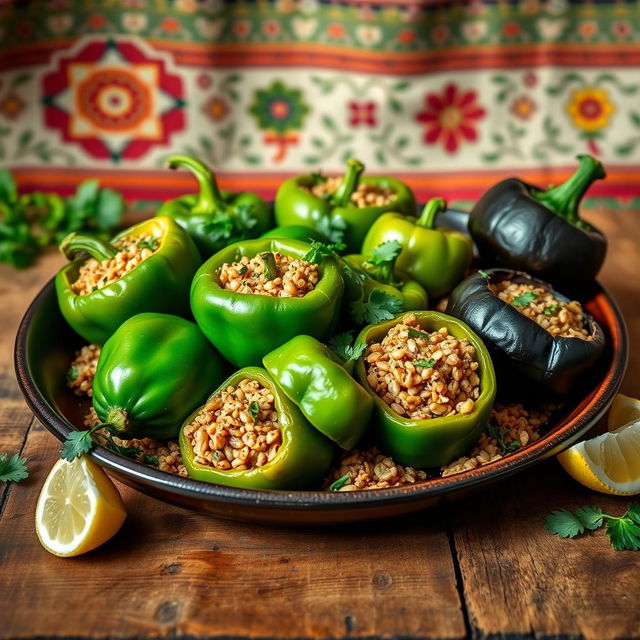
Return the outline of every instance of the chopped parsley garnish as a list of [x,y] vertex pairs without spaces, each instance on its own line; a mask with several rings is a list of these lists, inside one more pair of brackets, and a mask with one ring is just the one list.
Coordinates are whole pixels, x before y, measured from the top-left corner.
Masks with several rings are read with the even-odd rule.
[[429,334],[426,333],[413,328],[409,328],[408,333],[409,336],[415,338],[421,338],[428,339],[430,338]]
[[605,531],[613,548],[620,550],[640,551],[640,503],[630,503],[625,513],[621,516],[614,516],[603,512],[601,508],[594,506],[582,506],[572,511],[564,509],[555,510],[548,514],[544,521],[544,526],[547,531],[562,538],[572,538],[582,534],[587,530],[597,530],[605,523]]
[[413,362],[414,365],[426,368],[430,368],[434,366],[436,362],[436,361],[432,359],[427,359],[429,360],[417,360]]
[[543,312],[545,316],[546,315],[550,316],[560,309],[561,305],[559,303],[555,303],[551,305],[546,307]]
[[534,291],[528,291],[524,293],[517,296],[513,299],[513,305],[520,307],[525,307],[531,304],[538,296]]
[[489,425],[487,431],[490,436],[496,440],[498,445],[503,453],[510,453],[521,447],[521,442],[517,439],[513,439],[508,442],[504,439],[508,432],[507,427],[499,427],[495,425]]
[[79,370],[77,366],[73,365],[73,366],[69,368],[66,374],[66,378],[68,381],[72,381],[77,379],[79,375]]
[[18,482],[28,477],[29,473],[26,466],[26,459],[20,457],[17,453],[10,456],[6,453],[0,453],[0,482]]
[[158,456],[155,455],[145,454],[143,459],[145,464],[152,466],[159,466],[159,461]]
[[247,265],[242,265],[240,269],[239,268],[239,273],[240,275],[244,275],[247,271],[248,269]]
[[345,249],[346,245],[340,242],[328,244],[317,241],[312,241],[310,249],[302,259],[305,262],[312,264],[317,264],[324,258],[329,257],[333,257],[337,259],[341,259],[337,252]]
[[336,492],[344,486],[346,485],[350,478],[350,474],[347,473],[342,476],[333,482],[329,487],[329,491]]
[[251,416],[254,423],[255,423],[256,419],[260,412],[260,408],[258,403],[256,401],[252,401],[248,406],[248,410]]
[[142,240],[138,241],[137,246],[138,250],[148,249],[151,251],[155,251],[158,249],[159,245],[157,238],[153,237],[148,238],[150,239]]

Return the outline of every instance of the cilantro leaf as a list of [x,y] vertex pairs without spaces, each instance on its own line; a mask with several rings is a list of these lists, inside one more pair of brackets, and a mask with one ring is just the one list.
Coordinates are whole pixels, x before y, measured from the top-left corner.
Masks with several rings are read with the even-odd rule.
[[350,478],[350,474],[347,473],[342,476],[336,480],[330,485],[328,490],[332,492],[336,492],[344,486]]
[[543,313],[548,316],[552,315],[559,309],[561,305],[557,303],[548,306],[544,309]]
[[0,482],[18,482],[28,477],[29,473],[26,466],[26,459],[20,457],[17,453],[10,456],[6,453],[0,453]]
[[436,361],[432,359],[427,359],[429,360],[417,360],[413,361],[413,365],[426,368],[430,368],[434,366],[436,362]]
[[528,291],[524,293],[517,296],[513,299],[513,305],[520,307],[525,307],[532,303],[537,297],[537,294],[533,291]]
[[361,297],[361,299],[352,303],[351,308],[351,314],[356,323],[375,324],[392,318],[403,310],[403,301],[387,293],[380,289],[373,289],[365,303]]
[[152,236],[147,240],[140,240],[137,244],[137,248],[141,250],[146,248],[152,251],[156,251],[159,246],[159,242],[156,238]]
[[255,215],[255,207],[253,204],[245,203],[240,203],[235,209],[234,223],[237,230],[242,239],[246,238],[246,232],[250,230],[257,225],[258,221]]
[[313,171],[315,172],[311,172],[310,177],[314,184],[322,184],[326,182],[328,178],[320,171]]
[[321,233],[332,243],[343,243],[345,232],[347,228],[347,223],[342,218],[330,216],[325,216],[316,221],[315,228]]
[[252,401],[248,406],[248,410],[251,416],[254,423],[255,423],[256,419],[260,412],[260,408],[258,403],[256,401]]
[[572,512],[565,509],[561,509],[550,512],[544,520],[544,527],[548,532],[563,538],[572,538],[584,532],[584,525]]
[[503,454],[504,453],[511,453],[521,447],[521,443],[519,439],[514,439],[508,442],[504,439],[509,430],[505,427],[500,427],[490,424],[487,429],[488,434],[496,440]]
[[348,331],[337,335],[330,339],[329,343],[329,347],[342,361],[351,361],[359,359],[366,349],[366,344],[362,343],[358,344],[352,344],[352,332]]
[[429,334],[418,330],[413,328],[409,328],[408,333],[409,336],[415,338],[419,338],[428,339],[430,338]]
[[381,243],[373,250],[371,258],[369,261],[371,264],[378,265],[383,263],[392,262],[398,257],[402,250],[402,244],[396,240],[392,240]]
[[324,258],[329,257],[333,257],[340,260],[340,256],[337,252],[345,249],[347,247],[342,243],[336,243],[328,244],[317,241],[312,241],[310,250],[303,256],[302,260],[311,264],[317,264]]
[[146,454],[144,456],[144,463],[151,466],[159,466],[159,461],[158,456],[154,455]]
[[595,530],[602,526],[603,520],[603,513],[601,508],[594,506],[585,505],[578,508],[573,512],[576,517],[585,528],[589,530]]
[[632,519],[635,523],[640,525],[640,503],[631,503],[628,505],[627,516]]
[[81,431],[71,431],[67,437],[60,452],[62,458],[70,462],[81,455],[87,453],[93,448],[94,444],[91,436],[94,429]]
[[640,551],[640,528],[630,517],[623,517],[619,518],[611,518],[607,519],[606,528],[606,533],[609,537],[611,545],[618,550],[625,550]]
[[232,217],[228,214],[218,213],[210,217],[212,218],[202,225],[203,232],[210,236],[211,242],[217,242],[227,240],[231,237],[235,227]]
[[73,365],[73,366],[69,368],[66,374],[66,378],[68,381],[72,381],[78,378],[79,372],[79,370],[77,366]]

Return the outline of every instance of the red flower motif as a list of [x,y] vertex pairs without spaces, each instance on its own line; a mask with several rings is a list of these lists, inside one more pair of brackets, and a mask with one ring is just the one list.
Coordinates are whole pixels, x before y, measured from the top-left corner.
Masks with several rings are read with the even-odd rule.
[[614,35],[618,39],[624,39],[630,36],[632,32],[632,26],[630,22],[622,20],[618,20],[612,24],[611,29]]
[[519,24],[514,22],[510,22],[506,23],[502,26],[502,32],[505,37],[514,38],[521,34],[521,28]]
[[213,122],[218,122],[224,120],[230,110],[226,100],[222,97],[217,95],[212,97],[203,105],[202,110]]
[[522,79],[523,83],[526,87],[532,88],[538,85],[538,78],[535,72],[529,71],[524,74]]
[[405,45],[408,45],[414,42],[417,38],[416,33],[413,29],[403,29],[397,33],[396,37],[399,42]]
[[93,29],[98,30],[104,28],[107,22],[106,16],[102,14],[95,13],[90,15],[87,20],[88,25]]
[[327,30],[328,35],[333,39],[339,40],[345,37],[346,33],[344,26],[339,23],[333,23],[328,25]]
[[275,20],[266,20],[262,25],[262,29],[265,35],[270,38],[277,37],[281,32],[281,26],[279,22]]
[[365,102],[350,101],[348,106],[350,110],[350,118],[349,122],[351,126],[365,125],[370,127],[374,127],[377,125],[376,114],[376,103],[371,101]]
[[473,142],[477,141],[476,121],[482,119],[486,114],[485,109],[477,103],[477,95],[474,90],[462,91],[453,83],[449,83],[444,88],[441,94],[430,93],[425,96],[425,109],[416,115],[416,120],[426,125],[423,137],[425,144],[442,144],[446,152],[450,154],[456,153],[460,144],[464,141]]
[[26,105],[19,95],[12,92],[6,95],[0,102],[0,114],[4,115],[7,119],[15,120],[24,109]]
[[213,83],[212,77],[205,73],[201,73],[197,76],[196,81],[199,88],[205,90],[211,87]]
[[182,27],[180,21],[176,19],[171,17],[167,17],[162,20],[161,25],[162,30],[168,33],[174,34],[180,31]]

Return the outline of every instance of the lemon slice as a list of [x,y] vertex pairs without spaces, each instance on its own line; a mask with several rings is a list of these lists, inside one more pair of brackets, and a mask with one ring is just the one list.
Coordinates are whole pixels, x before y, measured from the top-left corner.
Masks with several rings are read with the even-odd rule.
[[608,430],[613,431],[631,422],[640,420],[640,400],[621,394],[617,394],[611,406],[608,417]]
[[558,455],[559,462],[574,479],[591,489],[607,494],[624,495],[640,494],[640,420],[625,425],[613,431],[575,445]]
[[125,519],[126,513],[122,500],[114,484],[100,467],[87,457],[81,456],[71,462],[61,459],[56,462],[44,483],[37,502],[35,518],[37,535],[43,547],[53,554],[66,557],[78,555],[94,549],[108,540],[119,530]]

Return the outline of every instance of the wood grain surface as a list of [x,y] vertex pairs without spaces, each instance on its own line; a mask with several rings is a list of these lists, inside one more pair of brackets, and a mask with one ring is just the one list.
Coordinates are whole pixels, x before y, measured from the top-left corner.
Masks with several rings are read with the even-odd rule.
[[[129,516],[123,528],[109,543],[87,555],[67,560],[53,557],[41,548],[34,532],[33,515],[38,492],[59,451],[59,443],[35,421],[21,398],[13,373],[12,352],[16,327],[31,298],[62,262],[54,253],[46,255],[34,268],[19,273],[0,265],[0,451],[19,452],[28,458],[31,478],[17,485],[0,485],[0,638],[142,638],[164,636],[175,638],[342,638],[357,637],[464,638],[640,638],[640,553],[614,551],[600,531],[575,540],[562,540],[546,534],[541,523],[550,510],[594,503],[613,513],[623,512],[627,499],[597,495],[577,485],[551,460],[450,507],[390,521],[343,527],[297,530],[230,523],[172,507],[120,486]],[[640,398],[640,258],[640,212],[594,212],[587,217],[608,234],[611,248],[601,279],[617,299],[627,319],[631,338],[631,359],[622,391]]]

